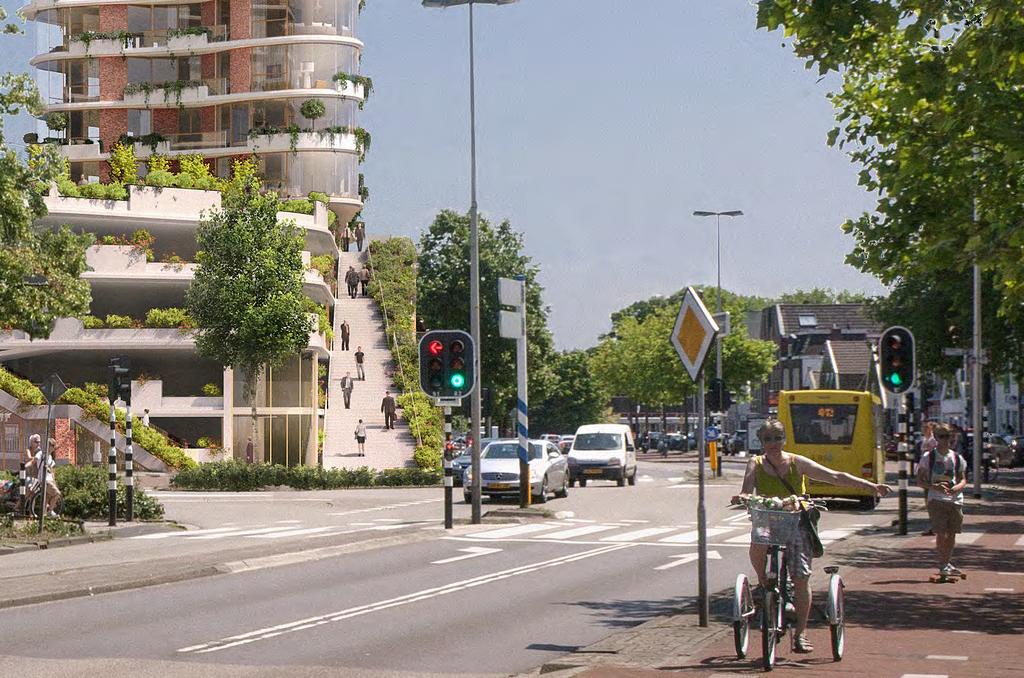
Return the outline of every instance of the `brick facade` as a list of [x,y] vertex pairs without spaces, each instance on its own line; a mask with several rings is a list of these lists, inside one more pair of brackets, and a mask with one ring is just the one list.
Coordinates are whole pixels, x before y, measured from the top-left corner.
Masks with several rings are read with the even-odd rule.
[[252,48],[243,48],[230,51],[230,65],[229,84],[231,93],[246,92],[251,90],[251,83],[252,71],[251,56]]
[[178,125],[178,118],[179,110],[175,107],[169,108],[156,108],[152,109],[152,128],[154,132],[166,135],[177,134],[179,130]]
[[54,423],[54,438],[56,442],[53,456],[55,460],[60,459],[67,459],[73,465],[77,463],[76,436],[69,419],[56,419]]
[[243,39],[252,37],[251,22],[251,2],[248,0],[229,0],[230,22],[230,40],[236,40]]
[[127,15],[127,5],[99,5],[99,32],[115,32],[121,30],[126,30],[128,26]]

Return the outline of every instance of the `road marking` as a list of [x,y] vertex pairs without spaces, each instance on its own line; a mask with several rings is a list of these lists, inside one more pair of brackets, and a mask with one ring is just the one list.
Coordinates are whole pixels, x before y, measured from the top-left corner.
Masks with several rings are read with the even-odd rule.
[[1024,535],[1023,535],[1015,542],[1015,546],[1019,546],[1024,547]]
[[729,538],[725,540],[726,543],[731,544],[750,545],[750,532],[744,532],[746,533]]
[[493,539],[526,534],[542,531],[551,530],[559,524],[531,524],[519,525],[466,535],[469,537],[489,539]]
[[648,528],[602,538],[600,541],[621,542],[626,542],[633,541],[647,537],[674,531],[677,528],[671,527],[657,527],[655,528]]
[[556,532],[539,536],[540,539],[551,539],[553,540],[566,539],[609,530],[616,529],[621,526],[615,525],[590,525]]
[[947,674],[904,674],[899,677],[902,678],[949,678]]
[[925,659],[933,660],[956,661],[968,661],[969,657],[968,656],[952,655],[927,655]]
[[619,522],[625,523],[636,524],[645,524],[650,522],[649,520],[633,519],[624,519]]
[[583,519],[571,518],[566,518],[564,521],[574,523],[596,523],[596,520]]
[[699,488],[699,484],[674,484],[667,486],[671,489],[694,489]]
[[[674,560],[664,565],[653,568],[655,570],[666,570],[695,561],[699,559],[699,553],[689,553],[671,556]],[[715,549],[707,552],[707,559],[721,559],[721,555]]]
[[333,516],[344,516],[383,510],[389,510],[402,507],[441,502],[445,500],[441,498],[420,500],[418,501],[399,504],[392,504],[340,512],[334,512],[326,514]]
[[[695,543],[698,539],[698,530],[692,530],[670,537],[668,537],[658,540],[662,543]],[[720,527],[716,528],[711,528],[706,530],[706,536],[710,537],[726,533],[735,530],[735,527]]]
[[458,549],[460,551],[468,554],[430,562],[431,564],[440,565],[499,552],[503,550],[498,548],[478,547],[469,547],[464,549]]
[[671,483],[679,483],[686,479],[683,477],[670,477],[666,478],[666,480]]
[[1016,590],[1013,588],[1007,588],[991,587],[990,588],[986,588],[983,590],[987,592],[1008,593],[1012,593]]
[[297,524],[302,522],[299,520],[278,520],[280,521],[275,521],[275,524]]
[[956,536],[956,542],[959,544],[973,544],[986,533],[973,531],[968,533],[966,531]]
[[445,595],[481,585],[593,557],[632,547],[632,544],[615,544],[535,563],[487,574],[437,587],[425,589],[398,597],[260,629],[178,649],[178,653],[204,654],[223,650],[318,626]]
[[209,540],[227,537],[252,536],[254,535],[271,533],[272,532],[287,531],[291,529],[287,527],[271,527],[236,530],[231,532],[218,534],[208,534],[192,536],[187,533],[181,535],[185,538],[192,540]]
[[190,531],[171,531],[130,537],[130,539],[144,539],[148,540],[163,539],[177,536],[222,533],[233,532],[238,528],[232,527],[221,527],[219,528],[213,528]]
[[387,522],[392,523],[403,522],[403,519],[393,518],[378,518],[373,520],[376,522]]
[[967,630],[955,630],[951,632],[953,633],[964,634],[981,635],[981,631]]
[[997,572],[998,575],[1007,576],[1024,576],[1024,572]]
[[819,537],[823,544],[827,544],[847,537],[856,532],[856,530],[851,528],[836,528],[819,532]]
[[725,519],[723,522],[732,523],[751,520],[748,513],[742,512],[735,515]]
[[269,539],[273,539],[305,535],[310,535],[335,529],[335,526],[320,527],[288,530],[283,532],[278,532],[266,534],[253,535],[254,538]]

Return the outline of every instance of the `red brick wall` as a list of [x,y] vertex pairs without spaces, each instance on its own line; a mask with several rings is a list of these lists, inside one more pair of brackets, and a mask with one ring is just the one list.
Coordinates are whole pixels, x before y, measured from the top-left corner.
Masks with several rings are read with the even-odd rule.
[[[103,150],[108,153],[113,145],[121,135],[127,132],[127,109],[112,109],[110,110],[100,110],[99,115],[99,129],[100,137],[103,143]],[[101,180],[105,181],[109,179],[108,167],[106,163],[101,163]]]
[[211,27],[215,25],[216,10],[214,1],[212,0],[203,3],[201,7],[201,12],[202,24],[207,27]]
[[251,30],[251,4],[250,0],[229,0],[230,4],[230,39],[235,40],[252,37]]
[[229,84],[231,93],[251,91],[251,48],[242,48],[230,51],[230,67]]
[[70,420],[66,419],[56,419],[54,437],[56,444],[53,455],[54,459],[68,459],[72,464],[76,464],[76,445],[75,434],[72,429]]
[[110,32],[127,29],[128,24],[127,19],[127,5],[99,5],[99,32]]
[[205,80],[210,80],[216,77],[216,54],[207,54],[200,57],[202,78]]
[[100,95],[102,100],[107,101],[123,99],[123,91],[127,83],[127,62],[120,57],[99,57],[99,73]]
[[152,127],[154,132],[166,135],[177,134],[179,130],[178,127],[178,108],[173,107],[169,108],[154,108],[152,111]]
[[214,131],[216,128],[216,111],[214,106],[200,108],[201,123],[202,127],[201,128],[203,132]]

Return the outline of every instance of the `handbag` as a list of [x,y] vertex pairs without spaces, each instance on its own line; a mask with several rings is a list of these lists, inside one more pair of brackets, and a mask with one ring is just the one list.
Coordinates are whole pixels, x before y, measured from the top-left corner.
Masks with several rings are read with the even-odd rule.
[[[800,522],[808,536],[811,547],[813,557],[818,558],[822,557],[824,553],[824,547],[820,539],[817,527],[820,516],[820,510],[813,506],[809,509],[805,508],[801,506],[800,510],[801,514]],[[796,492],[777,468],[767,457],[763,458],[769,463],[787,489],[794,495],[800,496]]]

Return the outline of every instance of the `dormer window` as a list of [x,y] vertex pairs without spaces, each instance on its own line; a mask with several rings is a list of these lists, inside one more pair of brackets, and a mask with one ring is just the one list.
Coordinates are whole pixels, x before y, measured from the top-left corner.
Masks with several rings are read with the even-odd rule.
[[816,315],[810,314],[802,314],[798,316],[798,323],[801,328],[815,327],[818,325]]

